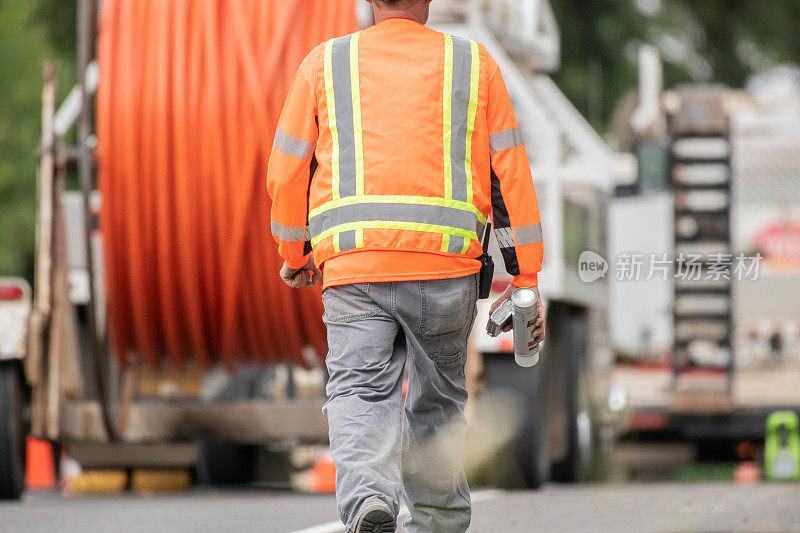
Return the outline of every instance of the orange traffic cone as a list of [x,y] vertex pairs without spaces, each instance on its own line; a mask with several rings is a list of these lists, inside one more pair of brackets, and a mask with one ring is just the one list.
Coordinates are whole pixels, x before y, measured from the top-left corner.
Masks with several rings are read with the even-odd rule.
[[754,483],[760,480],[761,474],[759,467],[754,461],[742,461],[734,468],[734,481],[738,484],[745,484]]
[[332,459],[329,453],[326,453],[315,462],[309,473],[309,486],[311,492],[320,493],[335,493],[335,488],[336,470]]
[[32,437],[28,435],[26,447],[27,454],[26,467],[26,484],[29,489],[52,489],[56,488],[56,477],[53,453],[53,448],[50,442]]

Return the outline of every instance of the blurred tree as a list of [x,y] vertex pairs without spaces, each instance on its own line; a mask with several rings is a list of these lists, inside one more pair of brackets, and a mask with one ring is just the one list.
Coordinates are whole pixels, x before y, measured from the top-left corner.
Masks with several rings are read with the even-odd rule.
[[48,60],[58,61],[60,68],[60,94],[65,94],[74,79],[74,39],[75,3],[56,0],[18,1],[0,0],[0,95],[0,275],[20,275],[32,280],[33,268],[36,150],[40,134],[40,112],[43,63]]
[[77,0],[38,0],[34,16],[39,21],[44,24],[50,42],[55,50],[59,51],[62,59],[68,58],[73,59],[76,46],[76,20]]
[[15,2],[5,1],[0,3],[0,80],[0,152],[2,159],[0,167],[0,274],[24,275],[32,279],[33,261],[35,185],[35,151],[39,135],[40,91],[41,85],[41,66],[46,53],[45,42],[45,33],[33,16],[35,4],[27,2]]
[[800,1],[789,0],[550,0],[561,30],[562,52],[562,69],[555,76],[555,80],[573,102],[598,130],[604,131],[612,108],[625,92],[635,88],[637,80],[637,49],[640,42],[656,45],[663,56],[665,84],[668,88],[684,82],[716,82],[740,88],[749,76],[782,63],[796,62],[800,55],[800,34],[797,30],[797,22],[800,18]]

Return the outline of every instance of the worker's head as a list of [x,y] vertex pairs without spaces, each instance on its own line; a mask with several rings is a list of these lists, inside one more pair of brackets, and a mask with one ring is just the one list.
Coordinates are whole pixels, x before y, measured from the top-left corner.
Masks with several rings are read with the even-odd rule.
[[377,23],[388,18],[394,18],[398,17],[411,19],[423,24],[427,22],[429,11],[429,5],[432,0],[366,0],[373,5],[375,22]]

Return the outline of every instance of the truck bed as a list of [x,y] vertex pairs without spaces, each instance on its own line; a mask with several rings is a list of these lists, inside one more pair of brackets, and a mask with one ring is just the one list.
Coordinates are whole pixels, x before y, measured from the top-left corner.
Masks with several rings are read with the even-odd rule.
[[776,367],[753,369],[738,369],[734,375],[732,391],[728,393],[722,385],[722,374],[707,371],[681,376],[681,385],[673,391],[671,369],[667,366],[652,367],[632,365],[617,365],[612,372],[612,382],[624,388],[627,394],[629,414],[626,425],[627,431],[674,431],[689,437],[706,438],[763,438],[765,418],[771,411],[787,409],[800,410],[800,364],[786,364]]

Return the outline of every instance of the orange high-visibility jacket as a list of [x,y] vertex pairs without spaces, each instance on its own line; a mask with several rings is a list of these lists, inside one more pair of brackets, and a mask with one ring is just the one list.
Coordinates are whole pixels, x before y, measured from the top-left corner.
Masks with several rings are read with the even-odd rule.
[[408,19],[392,18],[360,32],[327,41],[312,50],[299,67],[280,118],[269,163],[267,185],[272,201],[271,230],[279,245],[279,253],[291,268],[304,266],[312,249],[317,265],[324,268],[324,286],[353,282],[451,278],[479,271],[480,241],[489,216],[509,273],[517,286],[535,286],[542,261],[542,232],[537,201],[523,140],[498,66],[482,44],[434,31]]

